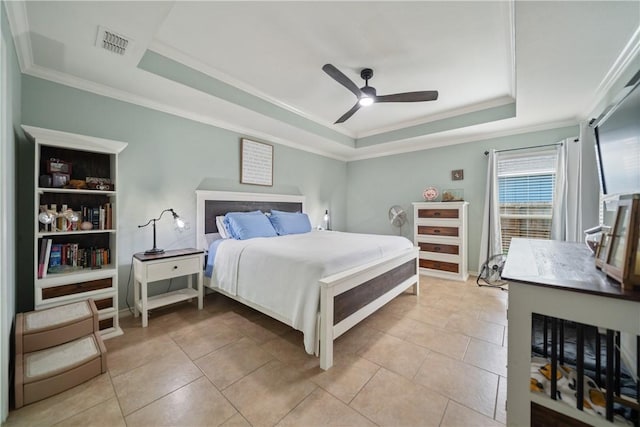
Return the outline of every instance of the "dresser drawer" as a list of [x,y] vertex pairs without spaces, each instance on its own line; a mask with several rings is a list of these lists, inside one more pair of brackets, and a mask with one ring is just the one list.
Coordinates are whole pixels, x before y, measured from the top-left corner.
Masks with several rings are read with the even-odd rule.
[[455,273],[459,273],[459,265],[456,263],[447,262],[422,259],[420,259],[419,262],[420,267],[425,268],[450,272]]
[[459,235],[459,227],[452,227],[430,226],[426,226],[418,225],[418,235],[424,235],[443,236],[458,237]]
[[430,243],[418,242],[418,247],[419,245],[421,251],[437,253],[450,254],[459,255],[459,246],[457,245],[442,244],[436,243]]
[[455,219],[459,218],[459,209],[418,209],[418,218],[440,218]]
[[200,256],[189,258],[183,258],[169,259],[165,261],[151,264],[146,264],[147,272],[147,279],[149,282],[161,280],[199,272],[204,267],[200,265]]

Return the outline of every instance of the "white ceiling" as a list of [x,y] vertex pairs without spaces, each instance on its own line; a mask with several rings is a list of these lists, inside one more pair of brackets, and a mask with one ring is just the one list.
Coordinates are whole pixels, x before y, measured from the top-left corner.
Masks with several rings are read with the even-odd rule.
[[[240,133],[344,159],[361,158],[576,122],[589,114],[623,57],[638,54],[640,23],[640,3],[636,1],[511,2],[507,1],[319,2],[197,2],[30,1],[6,3],[23,72],[87,90],[234,130]],[[332,124],[355,103],[355,96],[320,69],[326,62],[334,65],[361,87],[360,70],[366,67],[375,69],[370,83],[380,94],[424,90],[439,90],[439,99],[435,102],[378,104],[361,110],[343,124]],[[424,135],[403,136],[403,129],[465,114],[515,102],[516,117],[472,125],[452,125],[437,132],[424,131]],[[144,54],[155,53],[201,73],[200,87],[140,66]],[[126,55],[120,56],[95,46],[99,25],[133,40]],[[381,142],[356,149],[358,139],[389,133]],[[254,108],[258,100],[268,108]]]

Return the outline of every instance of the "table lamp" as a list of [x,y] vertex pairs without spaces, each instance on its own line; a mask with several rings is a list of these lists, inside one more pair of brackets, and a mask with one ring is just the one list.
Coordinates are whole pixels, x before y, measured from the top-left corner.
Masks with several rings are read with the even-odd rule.
[[175,222],[176,229],[180,231],[184,230],[186,224],[184,220],[172,209],[166,209],[161,212],[158,218],[154,218],[149,220],[146,224],[137,226],[138,228],[142,228],[152,224],[153,228],[153,248],[145,251],[145,254],[159,254],[164,253],[164,249],[157,248],[156,241],[156,221],[160,220],[165,212],[171,212]]

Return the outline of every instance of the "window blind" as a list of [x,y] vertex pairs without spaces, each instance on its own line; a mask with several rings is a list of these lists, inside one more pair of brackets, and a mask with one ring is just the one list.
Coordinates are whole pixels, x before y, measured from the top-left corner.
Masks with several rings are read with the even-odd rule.
[[555,150],[551,152],[547,151],[503,156],[499,156],[497,164],[500,216],[503,251],[507,253],[512,237],[518,237],[539,238],[548,239],[550,236],[557,155]]

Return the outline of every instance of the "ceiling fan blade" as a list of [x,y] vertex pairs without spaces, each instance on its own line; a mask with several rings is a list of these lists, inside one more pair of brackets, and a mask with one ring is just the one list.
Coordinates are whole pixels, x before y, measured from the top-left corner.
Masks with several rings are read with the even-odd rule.
[[437,100],[438,96],[438,91],[419,91],[415,92],[410,92],[394,94],[377,96],[374,102],[415,102],[430,101]]
[[361,90],[359,89],[357,85],[353,82],[345,75],[335,67],[331,64],[325,64],[322,68],[327,74],[350,91],[359,98],[362,94]]
[[356,103],[353,107],[337,120],[334,124],[342,123],[344,122],[352,116],[360,107],[360,103],[356,101]]

